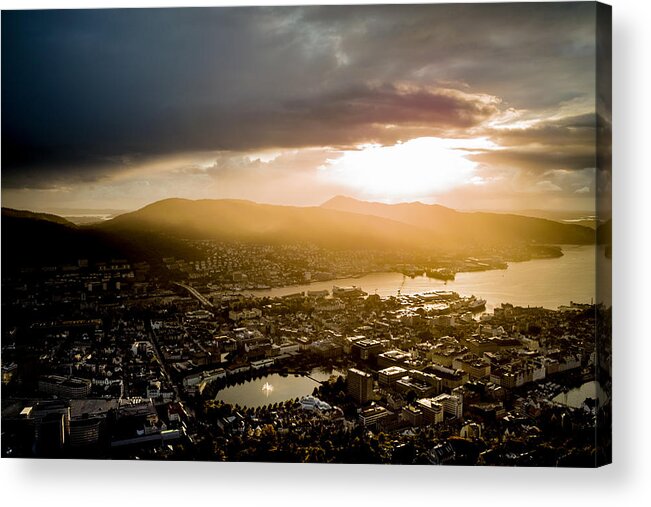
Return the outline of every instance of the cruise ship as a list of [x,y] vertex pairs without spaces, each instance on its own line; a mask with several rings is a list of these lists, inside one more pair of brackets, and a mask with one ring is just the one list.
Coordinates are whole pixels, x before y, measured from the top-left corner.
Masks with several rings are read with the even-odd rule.
[[454,300],[459,298],[459,294],[455,292],[451,291],[437,290],[439,291],[431,291],[420,293],[418,296],[426,301],[431,300]]

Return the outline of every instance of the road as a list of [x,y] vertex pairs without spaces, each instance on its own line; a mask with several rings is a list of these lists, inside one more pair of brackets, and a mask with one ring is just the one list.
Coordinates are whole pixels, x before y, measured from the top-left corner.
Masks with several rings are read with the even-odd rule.
[[174,391],[176,400],[181,400],[181,394],[180,390],[173,380],[171,376],[164,357],[161,350],[157,335],[151,322],[152,321],[147,321],[147,330],[149,335],[150,341],[153,345],[159,362],[165,376],[172,386]]
[[200,293],[194,288],[186,284],[180,283],[175,281],[174,284],[185,289],[203,305],[214,309],[214,305],[204,296]]

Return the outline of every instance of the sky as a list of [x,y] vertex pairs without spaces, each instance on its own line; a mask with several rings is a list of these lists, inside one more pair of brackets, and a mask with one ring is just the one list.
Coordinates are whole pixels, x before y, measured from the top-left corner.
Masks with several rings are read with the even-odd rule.
[[384,202],[423,201],[464,209],[525,209],[594,210],[596,117],[595,70],[595,3],[484,4],[92,10],[2,11],[2,205],[21,209],[90,208],[135,209],[164,198],[235,198],[275,204],[318,205],[337,194]]

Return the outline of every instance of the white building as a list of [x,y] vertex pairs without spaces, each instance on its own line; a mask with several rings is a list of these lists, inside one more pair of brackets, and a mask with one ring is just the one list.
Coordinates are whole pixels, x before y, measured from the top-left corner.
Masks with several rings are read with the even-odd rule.
[[324,402],[313,396],[309,395],[301,398],[299,402],[303,410],[314,411],[314,410],[327,411],[333,409],[328,403]]
[[462,416],[463,409],[463,405],[462,400],[459,396],[447,394],[441,394],[432,399],[432,401],[440,404],[443,408],[444,412],[448,414],[453,417],[458,418]]

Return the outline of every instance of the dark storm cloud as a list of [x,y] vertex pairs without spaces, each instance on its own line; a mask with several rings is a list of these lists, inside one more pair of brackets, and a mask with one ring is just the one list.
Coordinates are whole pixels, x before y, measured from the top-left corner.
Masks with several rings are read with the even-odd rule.
[[365,142],[391,142],[409,135],[443,135],[474,127],[495,116],[501,107],[542,109],[591,94],[594,65],[594,5],[587,3],[516,4],[278,8],[178,9],[2,12],[2,108],[3,187],[36,187],[68,181],[98,181],[144,160],[181,153],[216,150],[254,150],[268,147],[349,146]]
[[[24,168],[10,179],[7,186],[29,186],[43,167],[54,170],[49,181],[91,182],[100,180],[115,172],[146,162],[153,158],[182,152],[205,151],[242,151],[269,148],[290,148],[326,145],[349,149],[360,143],[390,143],[416,136],[441,135],[475,126],[499,113],[498,105],[493,98],[447,89],[429,89],[383,85],[379,86],[363,86],[324,96],[317,102],[307,99],[296,99],[278,102],[275,110],[254,109],[244,104],[237,112],[223,107],[170,111],[177,121],[161,120],[147,125],[141,124],[138,132],[117,129],[108,137],[88,138],[83,145],[71,146],[61,139],[61,144],[50,147],[22,146],[11,141],[11,134],[7,134],[7,142],[3,148],[6,159]],[[135,125],[146,120],[133,118],[129,122]]]

